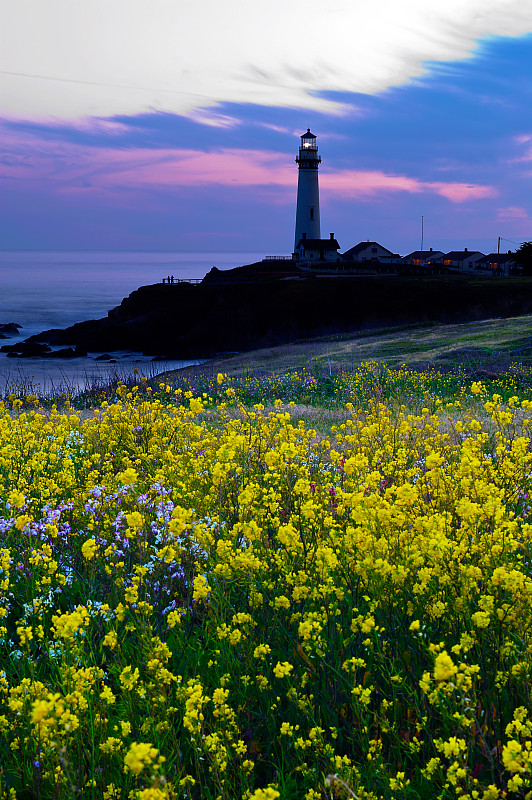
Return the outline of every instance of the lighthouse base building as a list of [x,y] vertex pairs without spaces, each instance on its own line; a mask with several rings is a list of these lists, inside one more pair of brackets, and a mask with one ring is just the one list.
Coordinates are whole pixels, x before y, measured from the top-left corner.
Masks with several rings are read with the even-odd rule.
[[339,261],[339,244],[335,238],[334,233],[330,233],[330,239],[308,238],[304,231],[296,246],[293,256],[296,261],[301,262],[324,262],[333,263]]

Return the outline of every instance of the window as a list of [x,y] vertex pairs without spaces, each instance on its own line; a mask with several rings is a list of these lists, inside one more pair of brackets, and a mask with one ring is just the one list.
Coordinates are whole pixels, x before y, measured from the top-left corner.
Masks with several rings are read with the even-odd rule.
[[314,209],[312,206],[310,209],[310,220],[313,221],[314,219]]

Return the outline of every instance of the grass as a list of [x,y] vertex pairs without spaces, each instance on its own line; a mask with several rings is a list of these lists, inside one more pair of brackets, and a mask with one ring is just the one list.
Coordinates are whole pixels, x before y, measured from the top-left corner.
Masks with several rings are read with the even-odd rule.
[[[215,358],[201,365],[151,376],[148,383],[156,388],[161,381],[175,386],[181,382],[210,391],[219,372],[241,382],[247,379],[259,380],[289,374],[307,375],[318,380],[325,396],[327,392],[327,378],[334,380],[329,388],[333,391],[338,374],[355,372],[363,363],[370,362],[396,368],[404,366],[413,371],[451,374],[493,379],[507,374],[516,362],[527,368],[532,362],[532,315],[478,322],[448,325],[425,323],[393,327],[300,341],[292,344]],[[15,375],[3,392],[5,398],[12,394],[21,397],[40,396],[45,404],[62,403],[66,397],[78,408],[92,408],[114,396],[119,383],[134,385],[141,380],[135,376],[126,376],[118,372],[111,381],[91,379],[80,389],[63,380],[43,397],[39,385]]]
[[532,315],[451,325],[425,325],[403,326],[310,340],[211,360],[201,368],[194,367],[181,371],[184,375],[205,374],[215,375],[220,371],[232,377],[242,376],[246,374],[260,375],[304,370],[323,374],[356,369],[365,361],[374,360],[396,367],[403,364],[413,368],[427,369],[431,366],[451,369],[461,365],[472,374],[477,371],[506,372],[513,360],[528,363],[532,360]]

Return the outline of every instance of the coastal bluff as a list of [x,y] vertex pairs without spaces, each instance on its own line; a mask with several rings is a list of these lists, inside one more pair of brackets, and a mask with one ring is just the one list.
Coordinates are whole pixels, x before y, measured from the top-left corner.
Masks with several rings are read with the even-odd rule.
[[259,263],[222,272],[214,268],[200,283],[184,282],[164,283],[142,286],[127,297],[103,319],[81,322],[67,328],[48,330],[31,337],[21,347],[37,344],[76,348],[76,353],[130,350],[157,357],[183,359],[210,358],[223,353],[245,351],[289,343],[297,340],[402,324],[441,322],[462,322],[532,313],[532,278],[498,279],[472,276],[364,275],[343,277],[303,275],[289,262],[273,264]]

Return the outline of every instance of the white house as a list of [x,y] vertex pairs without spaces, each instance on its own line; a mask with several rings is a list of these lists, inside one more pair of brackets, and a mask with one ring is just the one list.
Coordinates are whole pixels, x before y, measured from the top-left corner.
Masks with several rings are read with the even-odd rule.
[[451,251],[444,254],[441,258],[437,259],[439,263],[465,271],[471,271],[475,269],[475,263],[484,257],[484,254],[479,251],[470,251],[466,248],[462,251]]
[[308,238],[304,231],[302,237],[298,242],[295,249],[294,255],[297,261],[302,262],[327,262],[332,263],[339,261],[339,244],[334,237],[334,233],[330,233],[329,239],[313,238]]
[[393,253],[387,249],[375,242],[365,241],[367,242],[361,242],[348,250],[340,256],[342,261],[361,263],[366,262],[377,261],[381,263],[398,263],[402,258],[397,254]]
[[440,262],[444,255],[442,251],[430,249],[428,250],[417,250],[403,257],[402,261],[406,264],[412,264],[418,266],[427,266],[434,262]]
[[496,274],[508,275],[516,271],[516,267],[514,259],[514,254],[511,250],[506,253],[491,253],[478,260],[475,264],[475,269],[488,271],[492,274],[498,275]]

